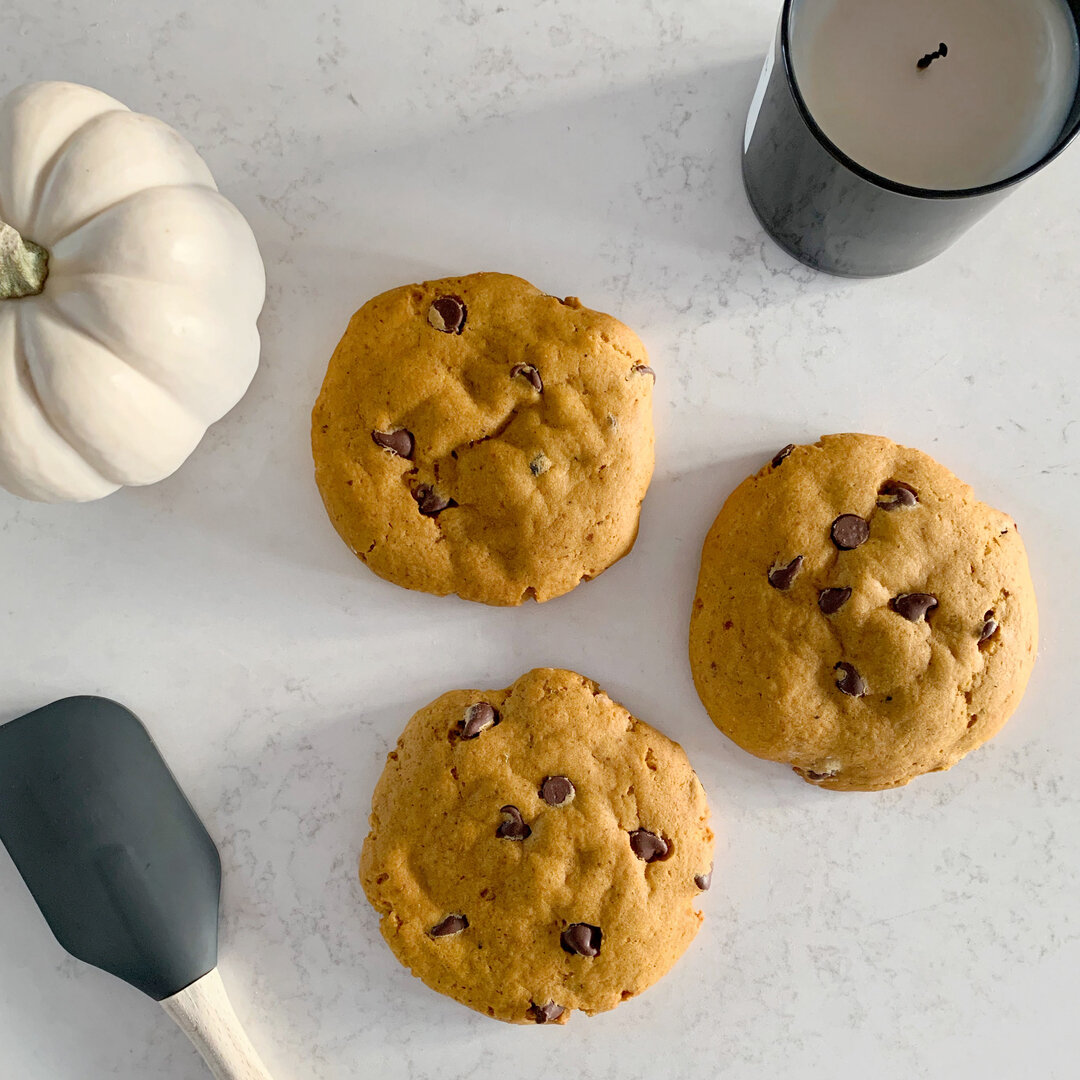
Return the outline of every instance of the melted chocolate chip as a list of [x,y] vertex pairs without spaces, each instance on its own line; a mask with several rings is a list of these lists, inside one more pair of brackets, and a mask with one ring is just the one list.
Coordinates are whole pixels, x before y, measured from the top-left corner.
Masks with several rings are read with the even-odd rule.
[[638,364],[633,367],[633,372],[639,375],[651,375],[655,384],[656,381],[656,373],[650,366],[643,364]]
[[583,923],[575,923],[570,925],[561,933],[561,946],[566,952],[587,957],[594,957],[600,954],[602,938],[602,932],[599,927]]
[[705,873],[696,875],[694,879],[695,884],[699,890],[706,891],[710,890],[713,873],[713,869],[710,865],[710,869]]
[[497,827],[496,834],[498,838],[520,841],[527,839],[531,834],[531,829],[524,821],[520,810],[512,805],[506,805],[500,808],[500,812],[507,818]]
[[559,1019],[565,1011],[564,1007],[556,1005],[552,1000],[542,1006],[532,1002],[526,1014],[528,1018],[538,1024],[544,1024]]
[[826,780],[831,779],[837,775],[837,770],[822,772],[817,772],[807,769],[805,772],[806,778],[814,782],[820,782]]
[[988,610],[984,616],[984,622],[977,642],[981,646],[995,635],[999,628],[999,624],[994,616],[995,616],[994,610]]
[[848,587],[830,587],[819,592],[818,603],[819,608],[826,616],[834,614],[842,608],[852,596],[852,589]]
[[926,619],[930,612],[938,606],[938,599],[931,594],[916,593],[912,594],[901,594],[892,599],[889,604],[890,608],[905,619],[914,623]]
[[640,828],[629,833],[631,849],[636,856],[647,863],[664,860],[669,856],[670,850],[668,842],[660,836],[650,831]]
[[411,433],[403,429],[389,432],[372,431],[372,439],[377,445],[393,454],[406,459],[412,459],[414,447],[414,439]]
[[565,776],[557,775],[547,777],[543,780],[539,793],[544,802],[551,806],[561,806],[572,800],[576,794],[576,790],[572,782]]
[[453,334],[461,334],[464,328],[467,312],[466,306],[460,297],[452,295],[438,297],[431,305],[428,311],[428,321],[431,326],[442,332]]
[[768,580],[771,586],[782,591],[789,589],[802,568],[804,561],[804,556],[798,555],[785,566],[774,566],[768,573]]
[[771,464],[772,468],[777,468],[792,452],[795,448],[795,444],[789,443],[780,450],[772,459]]
[[461,723],[462,739],[470,739],[477,738],[482,732],[499,723],[500,718],[498,713],[490,703],[481,701],[471,705],[465,709]]
[[543,391],[543,382],[540,374],[538,370],[535,366],[527,364],[517,364],[510,370],[510,378],[521,376],[527,380],[538,393]]
[[432,517],[437,515],[447,508],[457,505],[454,501],[439,494],[431,487],[426,485],[418,488],[413,492],[413,497],[417,502],[420,513],[426,516]]
[[831,527],[831,537],[834,544],[841,550],[852,550],[860,546],[869,538],[870,530],[869,523],[860,516],[853,514],[843,514],[835,519]]
[[867,683],[850,663],[838,662],[833,669],[839,672],[840,676],[837,680],[836,685],[844,694],[858,698],[866,695],[868,691]]
[[877,506],[881,509],[889,512],[900,509],[913,507],[919,502],[916,490],[906,483],[894,480],[887,480],[879,489]]
[[459,914],[450,914],[428,932],[432,938],[441,938],[455,935],[467,929],[469,925],[467,917]]

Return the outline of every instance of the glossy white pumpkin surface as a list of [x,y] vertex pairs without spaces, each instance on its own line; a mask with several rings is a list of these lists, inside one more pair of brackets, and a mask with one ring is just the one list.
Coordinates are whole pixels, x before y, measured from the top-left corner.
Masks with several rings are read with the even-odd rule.
[[254,376],[261,348],[256,323],[265,298],[264,269],[253,234],[240,212],[219,194],[207,166],[182,136],[159,120],[133,112],[103,93],[71,83],[39,83],[22,87],[0,102],[0,219],[48,252],[48,276],[41,294],[0,300],[0,485],[17,495],[41,501],[87,501],[105,496],[121,486],[153,484],[174,472],[194,450],[209,426],[237,404]]

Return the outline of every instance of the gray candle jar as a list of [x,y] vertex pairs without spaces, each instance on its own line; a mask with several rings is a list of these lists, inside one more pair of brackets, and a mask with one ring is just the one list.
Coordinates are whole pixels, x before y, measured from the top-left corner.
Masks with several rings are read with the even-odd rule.
[[[881,177],[857,163],[831,142],[812,117],[793,74],[790,32],[795,0],[785,0],[779,26],[750,110],[743,153],[743,176],[750,204],[769,235],[798,261],[831,274],[855,277],[885,276],[909,270],[936,257],[1024,180],[1056,158],[1080,132],[1080,86],[1062,131],[1045,156],[1026,169],[994,184],[954,191],[937,191],[908,186]],[[1074,20],[1080,29],[1080,0],[1067,0]]]

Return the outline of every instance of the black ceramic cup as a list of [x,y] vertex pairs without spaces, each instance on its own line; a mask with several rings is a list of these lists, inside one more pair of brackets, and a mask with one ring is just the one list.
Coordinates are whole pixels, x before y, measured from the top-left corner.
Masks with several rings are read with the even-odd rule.
[[[743,151],[743,175],[749,201],[764,228],[779,245],[803,263],[828,273],[854,277],[877,277],[907,271],[936,257],[1024,180],[1056,158],[1080,131],[1080,87],[1060,135],[1042,159],[1015,175],[990,185],[960,190],[927,190],[894,182],[859,165],[829,140],[810,114],[793,71],[789,34],[796,0],[785,0],[779,26],[750,110]],[[1080,0],[1068,0],[1074,19],[1080,27]]]

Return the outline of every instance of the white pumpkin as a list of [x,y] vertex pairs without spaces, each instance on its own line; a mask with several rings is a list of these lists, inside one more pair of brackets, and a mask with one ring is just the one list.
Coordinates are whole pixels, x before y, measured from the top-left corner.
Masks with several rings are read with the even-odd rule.
[[151,484],[173,473],[193,451],[209,427],[241,399],[257,370],[260,346],[256,322],[265,298],[265,274],[255,239],[243,216],[218,191],[207,167],[189,143],[162,121],[135,113],[102,92],[74,84],[51,82],[23,86],[0,102],[0,486],[17,495],[40,501],[85,501],[100,498],[122,486]]

